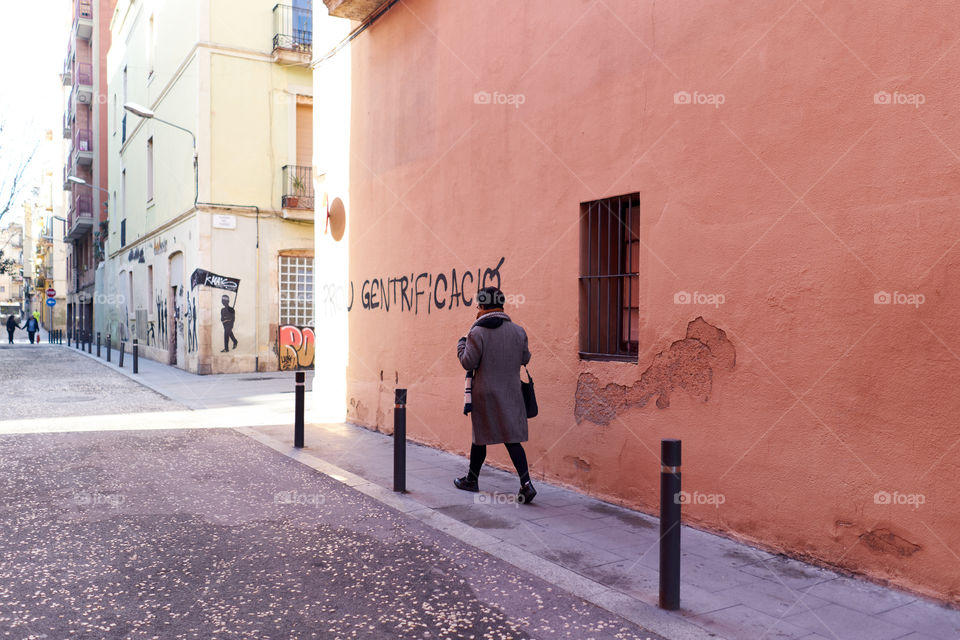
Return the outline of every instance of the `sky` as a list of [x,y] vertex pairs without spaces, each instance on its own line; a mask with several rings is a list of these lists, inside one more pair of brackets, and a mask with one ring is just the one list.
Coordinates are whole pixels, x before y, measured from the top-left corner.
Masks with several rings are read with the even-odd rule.
[[[5,129],[0,145],[0,172],[10,172],[10,166],[27,153],[44,137],[47,130],[53,129],[56,140],[61,134],[64,94],[59,75],[62,72],[71,20],[72,3],[68,0],[0,0],[3,12],[0,22],[0,122],[4,123]],[[22,216],[22,209],[18,206],[0,222],[2,226]],[[31,165],[32,175],[38,177],[42,162]]]

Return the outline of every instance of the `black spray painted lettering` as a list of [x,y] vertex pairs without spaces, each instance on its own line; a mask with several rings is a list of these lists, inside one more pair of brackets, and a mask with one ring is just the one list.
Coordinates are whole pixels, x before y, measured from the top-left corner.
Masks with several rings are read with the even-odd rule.
[[[505,257],[501,257],[494,268],[479,268],[475,271],[465,271],[458,275],[456,268],[450,270],[449,275],[445,272],[433,274],[429,272],[413,273],[395,277],[365,279],[360,287],[362,309],[370,310],[381,309],[386,312],[390,312],[391,307],[399,304],[399,312],[410,311],[418,315],[423,305],[429,315],[435,309],[451,309],[471,306],[475,298],[470,292],[486,286],[495,286],[499,288],[502,280],[500,270],[505,261]],[[350,297],[347,311],[353,308],[353,283],[351,282]]]

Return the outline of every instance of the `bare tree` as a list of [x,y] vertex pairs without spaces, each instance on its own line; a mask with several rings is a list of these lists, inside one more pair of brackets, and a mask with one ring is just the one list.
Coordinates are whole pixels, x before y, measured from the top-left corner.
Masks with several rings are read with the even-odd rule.
[[[15,206],[18,197],[24,186],[26,172],[36,153],[37,145],[27,154],[10,160],[8,156],[17,154],[16,152],[10,153],[4,151],[4,124],[0,121],[0,220]],[[0,274],[11,272],[15,264],[14,260],[4,257],[3,250],[0,248]]]

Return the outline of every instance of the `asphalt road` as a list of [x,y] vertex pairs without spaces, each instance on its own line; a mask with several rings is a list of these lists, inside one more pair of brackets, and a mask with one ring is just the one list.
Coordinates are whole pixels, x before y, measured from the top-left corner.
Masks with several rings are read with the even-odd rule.
[[[0,638],[246,638],[255,639],[342,638],[656,638],[615,616],[396,511],[230,429],[138,430],[132,415],[131,431],[4,435],[0,421]],[[86,363],[51,356],[25,358],[15,348],[0,350],[0,371],[15,363],[22,381],[74,379],[80,366],[91,384],[97,384]],[[109,393],[134,394],[145,392],[134,381],[106,376]],[[31,397],[32,410],[46,411],[43,398]],[[25,401],[7,393],[6,407]],[[151,397],[142,404],[156,411]]]

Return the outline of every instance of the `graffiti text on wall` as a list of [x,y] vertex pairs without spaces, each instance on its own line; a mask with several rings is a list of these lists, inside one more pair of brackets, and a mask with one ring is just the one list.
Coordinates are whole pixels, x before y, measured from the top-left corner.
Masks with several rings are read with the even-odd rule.
[[131,249],[127,257],[129,262],[133,262],[136,261],[140,263],[144,263],[145,261],[143,249],[142,247],[135,249]]
[[191,290],[199,285],[206,286],[236,292],[239,286],[240,279],[220,275],[201,269],[196,269],[191,275]]
[[315,351],[315,333],[313,327],[299,327],[292,325],[281,325],[279,329],[279,348],[280,370],[288,370],[312,367],[314,363]]
[[[359,289],[362,308],[370,310],[381,309],[386,312],[398,307],[400,312],[411,311],[418,315],[424,308],[429,315],[434,309],[452,309],[461,305],[468,307],[472,306],[476,290],[488,286],[501,287],[500,269],[506,258],[502,256],[495,267],[458,273],[455,268],[448,272],[431,273],[425,272],[396,277],[376,278],[365,280]],[[353,306],[353,286],[351,282],[351,294],[347,309],[351,310]]]
[[156,308],[157,327],[156,342],[153,346],[164,348],[167,346],[167,301],[162,292],[156,292],[156,298],[155,302]]

